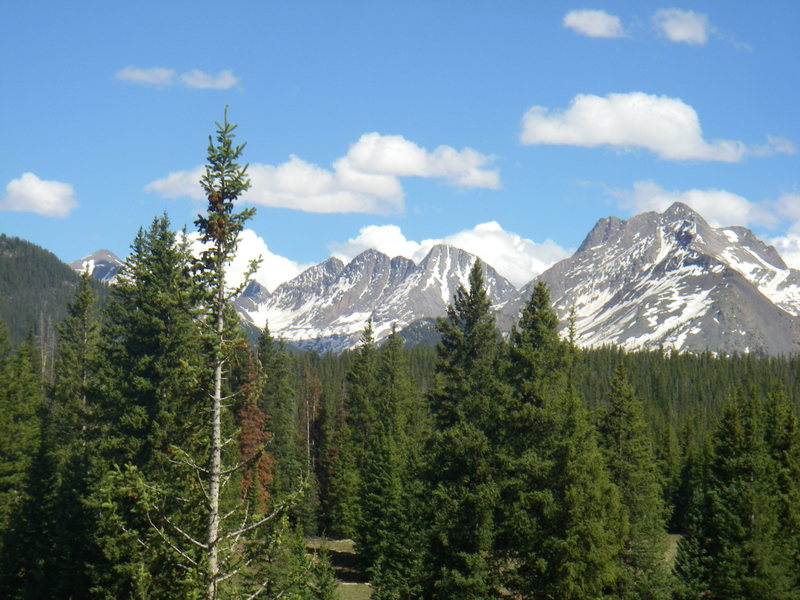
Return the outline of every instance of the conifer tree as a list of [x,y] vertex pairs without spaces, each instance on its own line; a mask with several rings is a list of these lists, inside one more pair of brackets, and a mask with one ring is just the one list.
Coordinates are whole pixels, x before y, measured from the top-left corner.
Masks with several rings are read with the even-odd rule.
[[[15,465],[14,461],[5,459],[9,456],[10,445],[14,443],[15,434],[13,421],[9,418],[14,407],[9,392],[14,374],[11,368],[13,353],[8,334],[8,329],[4,319],[0,315],[0,403],[3,413],[0,417],[0,447],[4,450],[0,464],[0,531],[4,531],[8,524],[9,516],[13,509],[14,503],[14,495],[13,490],[15,485],[14,476],[18,469],[25,465]],[[0,548],[2,548],[2,541],[0,537]]]
[[668,415],[662,429],[659,443],[655,446],[656,457],[661,479],[662,495],[666,509],[670,517],[670,523],[672,523],[672,518],[675,514],[675,505],[678,500],[677,496],[680,483],[680,475],[682,460],[682,456],[678,438],[673,422],[672,415]]
[[727,406],[712,439],[712,451],[709,463],[706,497],[701,516],[701,526],[697,528],[702,537],[690,540],[703,563],[704,586],[711,599],[747,598],[780,599],[797,598],[800,591],[795,585],[797,568],[781,531],[780,514],[769,456],[764,439],[764,428],[760,403],[739,393]]
[[358,466],[355,461],[356,451],[351,429],[344,417],[338,431],[331,431],[332,436],[327,445],[324,459],[327,463],[324,495],[322,505],[324,510],[325,532],[334,537],[351,539],[355,537],[360,518],[360,503],[361,483]]
[[704,519],[707,507],[706,493],[708,485],[707,476],[707,466],[711,448],[690,446],[685,454],[677,497],[682,498],[681,517],[680,522],[683,535],[678,544],[677,556],[674,570],[677,580],[675,595],[676,600],[696,600],[708,595],[708,578],[707,569],[708,559],[705,552],[706,526]]
[[512,404],[504,419],[502,509],[498,551],[508,565],[503,574],[505,586],[521,598],[547,598],[586,599],[600,597],[612,589],[619,576],[618,557],[620,549],[620,508],[617,488],[611,483],[598,447],[597,437],[579,397],[570,384],[570,350],[558,335],[558,322],[550,306],[549,291],[543,283],[538,283],[523,310],[518,328],[512,331],[509,376],[515,391]]
[[78,597],[87,589],[90,579],[85,566],[97,560],[98,550],[90,536],[93,529],[91,514],[87,506],[91,483],[91,474],[96,472],[96,451],[95,403],[93,393],[97,386],[97,372],[99,367],[100,321],[91,276],[86,272],[81,277],[75,297],[67,309],[67,317],[57,328],[58,340],[51,405],[50,445],[54,450],[57,479],[54,539],[49,559],[54,567],[52,579],[59,582],[53,597]]
[[368,456],[362,491],[362,518],[356,537],[357,551],[368,574],[377,598],[409,598],[409,590],[413,585],[413,575],[409,559],[414,551],[413,536],[408,535],[414,532],[410,527],[411,515],[408,509],[409,500],[402,476],[404,466],[402,455],[398,448],[397,438],[381,423],[373,440],[373,450]]
[[239,393],[235,418],[238,426],[238,438],[239,460],[242,465],[247,465],[242,468],[239,495],[247,504],[246,510],[264,516],[272,502],[270,495],[274,478],[273,473],[275,458],[267,451],[273,436],[268,430],[268,415],[259,407],[257,402],[263,387],[263,377],[253,353],[246,346],[239,349],[238,371],[241,381],[236,383]]
[[330,533],[355,539],[362,520],[361,511],[364,475],[369,457],[371,440],[377,432],[377,399],[378,391],[376,350],[370,321],[364,330],[353,367],[348,374],[343,414],[344,418],[339,431],[336,435],[336,454],[333,458],[326,505],[331,526]]
[[199,414],[192,399],[198,391],[206,369],[201,357],[201,341],[197,324],[197,290],[188,271],[190,258],[188,248],[171,229],[169,219],[164,215],[153,220],[149,228],[140,230],[132,243],[131,252],[111,292],[105,314],[106,320],[101,343],[102,359],[99,394],[103,412],[99,417],[108,429],[103,432],[102,446],[107,457],[120,466],[128,462],[141,466],[157,461],[163,469],[165,454],[178,431],[184,430]]
[[[772,460],[770,469],[774,479],[775,498],[777,506],[781,546],[786,548],[788,564],[800,565],[800,418],[796,407],[789,400],[785,392],[772,393],[768,398],[766,409],[765,438],[767,448]],[[794,569],[794,582],[793,589],[800,590],[800,569]]]
[[[18,600],[45,600],[65,597],[62,592],[72,590],[71,579],[80,578],[84,571],[79,563],[71,567],[74,572],[69,573],[69,565],[62,564],[63,548],[57,545],[60,540],[53,534],[63,525],[58,522],[56,492],[58,485],[50,438],[43,433],[48,427],[47,413],[44,412],[39,446],[32,457],[23,482],[25,494],[14,507],[7,526],[2,532],[3,545],[0,549],[0,597]],[[65,575],[68,581],[60,580],[58,575]],[[84,592],[89,588],[85,586],[79,592]]]
[[99,358],[98,354],[100,341],[100,323],[96,305],[96,295],[91,284],[91,275],[87,271],[81,275],[78,289],[74,298],[67,308],[67,317],[57,328],[58,340],[53,389],[56,436],[60,441],[60,445],[66,454],[75,454],[76,449],[71,447],[75,445],[84,446],[91,423],[90,393],[93,387]]
[[85,596],[90,586],[86,565],[96,559],[96,548],[91,540],[92,516],[87,509],[92,442],[90,405],[88,399],[96,368],[99,324],[89,274],[83,274],[74,298],[67,308],[67,318],[57,327],[59,341],[55,359],[54,383],[48,402],[41,411],[40,445],[27,475],[29,491],[25,502],[14,519],[15,523],[9,532],[15,550],[5,556],[3,571],[17,580],[8,592],[9,597],[32,598],[64,598]]
[[419,548],[422,543],[421,532],[418,480],[418,455],[416,451],[424,424],[415,410],[409,373],[402,352],[402,340],[394,329],[379,354],[375,430],[368,442],[362,481],[361,520],[356,539],[358,553],[372,584],[374,597],[388,599],[412,598],[417,591],[419,576]]
[[324,391],[318,370],[319,355],[309,353],[299,361],[299,378],[296,385],[298,390],[300,445],[302,457],[302,471],[306,483],[305,492],[297,509],[305,531],[309,534],[317,533],[320,523],[316,520],[321,517],[322,531],[331,531],[330,526],[331,521],[325,507],[333,505],[336,501],[337,496],[330,493],[330,483],[335,476],[332,467],[338,460],[338,435],[340,424],[344,422],[344,414],[339,395],[335,397]]
[[27,476],[33,457],[37,454],[40,442],[41,412],[43,401],[43,387],[37,353],[31,338],[19,345],[15,353],[11,351],[4,324],[0,328],[0,370],[0,415],[0,533],[8,528],[11,516],[25,500]]
[[[220,564],[220,551],[224,538],[221,529],[223,513],[221,503],[224,472],[223,460],[225,399],[223,388],[224,371],[230,356],[231,331],[226,327],[225,318],[227,303],[239,290],[230,293],[226,270],[234,256],[244,223],[255,213],[253,208],[234,213],[234,202],[251,186],[244,167],[237,162],[243,150],[243,145],[237,146],[233,144],[235,126],[227,122],[227,109],[223,124],[218,124],[216,142],[209,140],[207,169],[200,181],[208,200],[206,216],[198,216],[196,224],[206,247],[202,252],[195,271],[203,294],[207,321],[211,331],[208,337],[213,373],[210,394],[210,457],[207,469],[207,530],[202,542],[205,552],[203,568],[206,573],[208,600],[216,600],[222,578],[227,576],[226,567]],[[243,527],[256,525],[252,523]]]
[[324,545],[319,550],[313,560],[308,588],[303,596],[303,600],[335,600],[338,598],[337,589],[337,583],[334,572],[330,559],[330,553]]
[[347,391],[345,404],[346,420],[350,430],[353,442],[354,460],[359,473],[363,473],[371,438],[375,433],[379,421],[378,414],[378,400],[379,392],[377,350],[373,335],[372,324],[369,320],[361,336],[361,341],[353,367],[347,375]]
[[38,593],[46,592],[47,588],[43,587],[46,556],[49,544],[42,538],[28,540],[25,534],[42,528],[47,531],[49,523],[38,523],[39,503],[48,504],[52,497],[53,479],[49,476],[52,472],[44,444],[45,408],[40,358],[32,334],[12,353],[4,325],[0,319],[0,597],[36,598]]
[[192,563],[205,583],[205,598],[212,600],[234,593],[253,598],[269,592],[277,595],[281,583],[275,582],[268,571],[259,569],[259,554],[271,552],[280,541],[272,525],[300,495],[299,491],[279,505],[272,503],[267,514],[249,512],[226,488],[241,471],[260,458],[260,452],[254,452],[246,461],[237,462],[238,455],[226,450],[235,435],[230,429],[230,401],[240,395],[238,390],[224,388],[232,352],[241,338],[240,331],[233,319],[227,319],[230,300],[240,293],[258,263],[253,262],[240,287],[232,287],[228,278],[228,266],[233,259],[244,224],[254,213],[254,208],[235,212],[235,203],[250,186],[245,167],[237,163],[245,146],[234,144],[236,126],[227,122],[227,108],[225,118],[217,127],[216,141],[209,139],[206,172],[200,181],[208,200],[206,215],[199,216],[196,222],[204,248],[195,267],[195,277],[200,290],[204,321],[208,329],[207,348],[212,375],[207,397],[210,401],[206,408],[210,414],[207,442],[208,460],[205,468],[190,458],[186,462],[204,484],[206,530],[202,536],[186,536],[191,545],[203,549],[203,560]]
[[234,202],[248,186],[245,169],[236,162],[243,148],[233,145],[233,127],[226,118],[209,144],[207,170],[201,182],[208,196],[208,212],[197,220],[203,250],[190,266],[186,243],[177,243],[164,218],[155,222],[151,231],[136,238],[131,262],[109,306],[108,349],[110,371],[125,383],[117,393],[131,400],[111,404],[107,455],[116,465],[105,474],[95,496],[100,513],[103,548],[112,572],[96,586],[108,597],[207,598],[280,596],[297,587],[303,566],[289,574],[264,557],[273,557],[285,564],[300,565],[283,547],[289,526],[284,514],[299,492],[277,504],[264,498],[269,477],[264,464],[267,437],[264,415],[254,403],[261,386],[258,377],[232,371],[246,342],[229,301],[242,287],[230,289],[226,270],[234,255],[240,231],[253,210],[234,213]]
[[92,564],[94,586],[102,598],[191,596],[190,591],[198,579],[175,561],[176,552],[163,541],[167,530],[188,530],[199,525],[193,511],[185,511],[187,501],[201,505],[203,496],[193,492],[191,478],[175,475],[173,445],[199,456],[204,442],[197,437],[196,426],[206,421],[205,412],[195,399],[203,393],[202,383],[208,375],[207,362],[203,360],[201,335],[197,324],[197,290],[190,275],[188,247],[172,232],[166,216],[155,218],[148,229],[140,230],[133,242],[131,252],[111,293],[101,338],[101,368],[98,372],[96,424],[98,431],[97,448],[101,456],[91,495],[91,504],[96,514],[96,539],[105,559]]
[[617,588],[620,598],[644,599],[668,599],[671,593],[665,557],[667,540],[665,523],[666,513],[656,464],[644,417],[642,403],[635,395],[628,381],[625,369],[620,362],[612,379],[609,405],[600,418],[599,428],[601,444],[612,480],[620,490],[625,526],[622,553],[624,569]]
[[469,274],[469,290],[460,287],[447,311],[447,316],[438,323],[441,340],[437,348],[438,360],[434,384],[429,396],[434,430],[427,455],[426,498],[428,503],[429,537],[423,577],[423,596],[432,599],[462,600],[495,597],[498,593],[498,575],[493,560],[495,533],[495,518],[499,497],[497,476],[496,439],[497,417],[502,408],[506,391],[500,376],[501,346],[484,283],[480,261],[476,261]]
[[266,324],[257,343],[258,358],[263,375],[263,382],[259,405],[269,418],[269,429],[271,433],[270,452],[275,461],[272,493],[279,502],[290,495],[297,489],[298,483],[302,478],[303,470],[299,433],[298,410],[295,391],[290,380],[289,360],[283,343],[275,340],[271,335]]

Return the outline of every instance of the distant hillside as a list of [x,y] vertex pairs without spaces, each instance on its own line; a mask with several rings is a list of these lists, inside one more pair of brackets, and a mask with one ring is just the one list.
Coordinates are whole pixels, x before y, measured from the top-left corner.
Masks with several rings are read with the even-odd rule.
[[[79,277],[72,269],[50,252],[25,240],[0,234],[0,315],[7,324],[12,344],[18,344],[31,332],[38,336],[44,334],[45,339],[51,339],[54,328],[66,315],[66,307],[74,295]],[[95,287],[101,297],[105,297],[107,288],[98,282]]]

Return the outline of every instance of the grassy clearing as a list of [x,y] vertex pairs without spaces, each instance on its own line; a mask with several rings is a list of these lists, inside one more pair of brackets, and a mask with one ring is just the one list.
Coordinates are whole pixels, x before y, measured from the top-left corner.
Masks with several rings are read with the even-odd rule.
[[668,564],[670,568],[674,567],[676,561],[678,549],[678,544],[682,536],[677,534],[668,534],[668,543],[666,555],[666,559]]
[[371,596],[371,588],[369,584],[353,583],[340,583],[337,591],[339,600],[368,600]]
[[355,554],[354,544],[353,540],[347,539],[338,540],[316,537],[307,539],[306,546],[308,549],[317,550],[324,545],[330,552],[334,553]]
[[354,542],[349,539],[338,540],[315,537],[307,539],[306,547],[309,552],[316,553],[324,546],[328,551],[331,563],[338,581],[338,600],[365,600],[371,597],[371,588],[364,574],[359,570],[356,560]]

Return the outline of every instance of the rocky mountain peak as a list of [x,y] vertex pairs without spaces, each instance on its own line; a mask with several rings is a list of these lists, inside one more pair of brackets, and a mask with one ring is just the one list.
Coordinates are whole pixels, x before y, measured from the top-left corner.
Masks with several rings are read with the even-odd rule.
[[356,265],[380,262],[389,262],[389,257],[385,254],[375,249],[366,249],[353,258],[349,265]]
[[618,236],[624,225],[625,221],[613,216],[600,219],[585,238],[576,252],[584,252],[591,248],[600,246],[607,243]]
[[[344,269],[345,265],[339,258],[331,257],[317,265],[310,267],[301,273],[290,282],[292,288],[310,288],[316,290],[320,290],[325,288],[335,281]],[[279,285],[275,291],[286,285],[286,283]]]
[[699,213],[684,203],[680,202],[673,202],[661,215],[663,221],[672,221],[685,220],[692,221],[696,223],[700,222],[704,225],[708,225]]
[[114,282],[124,262],[118,258],[115,254],[106,249],[101,249],[87,256],[72,262],[68,265],[75,271],[81,273],[88,271],[94,278],[107,283]]
[[[592,346],[610,343],[633,349],[661,347],[693,351],[712,349],[723,352],[791,352],[800,349],[800,272],[787,269],[776,253],[744,228],[713,228],[699,214],[685,204],[675,203],[662,213],[643,213],[626,221],[610,218],[600,220],[573,256],[558,263],[539,277],[549,285],[554,304],[563,322],[573,306],[577,313],[576,327],[579,343]],[[513,321],[516,314],[505,317]]]

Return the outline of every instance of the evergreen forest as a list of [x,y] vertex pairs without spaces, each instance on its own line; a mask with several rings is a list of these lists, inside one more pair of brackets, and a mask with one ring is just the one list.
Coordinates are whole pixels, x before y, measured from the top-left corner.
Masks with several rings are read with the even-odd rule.
[[800,600],[800,357],[720,356],[578,348],[571,337],[562,338],[546,285],[537,284],[509,337],[499,334],[478,263],[437,324],[437,347],[406,347],[399,331],[378,345],[368,325],[357,349],[340,355],[290,352],[266,327],[253,342],[228,305],[240,290],[229,287],[225,273],[250,210],[236,212],[236,201],[249,184],[227,115],[210,141],[203,184],[209,206],[195,223],[206,249],[195,256],[164,214],[139,231],[117,284],[102,292],[83,274],[53,335],[51,359],[43,361],[42,336],[15,336],[0,318],[0,597],[12,599],[350,599],[337,577],[327,545],[345,539],[354,541],[354,565],[375,600],[594,599],[647,600]]

